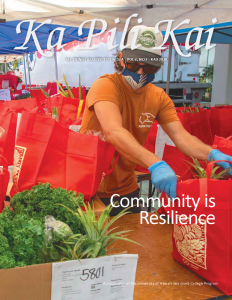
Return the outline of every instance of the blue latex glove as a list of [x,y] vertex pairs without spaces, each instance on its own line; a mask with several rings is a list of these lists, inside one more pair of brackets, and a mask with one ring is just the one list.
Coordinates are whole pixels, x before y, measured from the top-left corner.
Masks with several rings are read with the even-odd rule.
[[[224,169],[228,168],[232,166],[232,156],[227,155],[223,153],[216,149],[212,150],[211,150],[208,157],[208,161],[210,161],[211,155],[213,160],[213,161],[220,160],[224,160],[231,161],[231,166],[230,164],[225,162],[220,162],[216,164],[218,165],[224,168]],[[232,175],[232,168],[229,172],[229,175]]]
[[168,195],[171,199],[176,198],[177,178],[175,173],[174,172],[167,163],[163,161],[159,161],[151,165],[148,169],[150,171],[151,175],[151,181],[157,190],[164,192]]

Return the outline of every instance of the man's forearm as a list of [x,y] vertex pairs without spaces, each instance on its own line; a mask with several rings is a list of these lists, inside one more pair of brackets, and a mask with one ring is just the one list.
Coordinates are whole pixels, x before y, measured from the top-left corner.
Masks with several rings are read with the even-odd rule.
[[178,149],[187,156],[196,158],[199,160],[207,160],[208,158],[209,152],[214,149],[212,147],[205,144],[197,138],[194,136],[193,136],[187,132],[182,138],[178,139],[178,140],[175,144]]
[[122,127],[118,128],[110,131],[106,136],[107,141],[111,143],[116,149],[119,153],[125,157],[130,161],[141,166],[146,168],[150,167],[153,163],[160,161],[160,160],[156,155],[149,151],[139,144],[137,140],[133,137],[131,133]]

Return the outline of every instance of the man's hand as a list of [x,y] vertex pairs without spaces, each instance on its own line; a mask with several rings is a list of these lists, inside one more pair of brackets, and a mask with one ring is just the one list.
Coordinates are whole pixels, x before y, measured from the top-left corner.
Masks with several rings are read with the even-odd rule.
[[[211,157],[213,161],[222,160],[231,161],[231,166],[229,163],[225,162],[219,162],[216,164],[224,168],[225,169],[226,169],[232,166],[232,157],[223,153],[216,149],[215,149],[211,151],[210,152],[208,157],[208,161],[212,160],[211,159]],[[229,175],[232,175],[232,168],[229,172]]]
[[153,164],[148,168],[151,174],[151,181],[154,186],[160,191],[164,192],[172,199],[176,198],[177,178],[173,170],[164,161],[160,161]]

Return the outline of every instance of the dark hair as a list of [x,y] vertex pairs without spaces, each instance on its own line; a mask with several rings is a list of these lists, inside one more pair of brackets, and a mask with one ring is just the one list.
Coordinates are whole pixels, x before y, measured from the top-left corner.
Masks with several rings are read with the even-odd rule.
[[[123,71],[123,66],[122,66],[120,61],[122,60],[119,58],[119,52],[121,52],[117,50],[115,62],[114,60],[114,67],[116,71],[121,72]],[[123,60],[124,62],[124,59]]]
[[[122,66],[120,61],[122,60],[119,58],[119,52],[122,52],[117,50],[116,57],[114,64],[114,67],[116,71],[121,72],[123,71],[123,66]],[[124,44],[128,43],[127,42],[128,36],[130,30],[128,30],[125,36]],[[123,60],[125,63],[124,57]]]

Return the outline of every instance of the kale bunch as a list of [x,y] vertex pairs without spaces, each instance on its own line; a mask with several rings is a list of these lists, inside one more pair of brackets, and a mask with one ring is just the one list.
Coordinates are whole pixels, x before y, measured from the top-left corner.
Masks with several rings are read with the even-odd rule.
[[4,210],[0,215],[0,269],[6,269],[15,267],[15,258],[10,248],[10,244],[13,240],[12,235],[12,228],[11,224],[12,220],[12,215],[9,209],[4,209]]
[[[83,195],[79,194],[78,197],[75,192],[60,188],[51,188],[51,184],[40,184],[33,187],[30,191],[26,190],[21,193],[16,194],[11,200],[10,207],[5,208],[0,215],[0,269],[6,269],[31,265],[57,260],[60,255],[59,251],[54,248],[52,244],[46,243],[46,236],[47,228],[45,222],[45,216],[51,216],[59,223],[64,222],[63,227],[69,225],[71,233],[78,234],[84,234],[84,228],[80,220],[74,213],[83,203]],[[62,236],[52,236],[52,241],[59,244]]]
[[16,267],[24,266],[41,263],[43,262],[40,256],[41,251],[44,243],[44,224],[37,220],[30,219],[29,217],[22,215],[17,215],[13,218],[13,212],[6,207],[0,215],[0,269],[6,269]]
[[[82,193],[77,196],[76,192],[70,191],[60,188],[51,188],[51,185],[48,183],[44,184],[40,183],[39,185],[33,187],[30,191],[26,190],[22,192],[17,194],[11,199],[11,203],[10,205],[13,209],[14,216],[15,215],[21,214],[29,217],[44,223],[46,215],[52,215],[55,219],[63,222],[67,224],[71,229],[73,233],[84,233],[83,226],[79,220],[71,211],[77,211],[77,210],[83,203],[83,197]],[[70,211],[61,205],[68,207]]]
[[[15,258],[13,254],[10,249],[9,243],[7,237],[2,234],[0,234],[0,269],[7,269],[15,267]],[[1,225],[1,220],[0,223]]]
[[45,236],[44,228],[44,224],[40,221],[31,219],[27,216],[23,215],[16,215],[12,222],[12,236],[13,242],[10,246],[12,252],[15,258],[16,263],[16,267],[19,267],[31,265],[43,263],[43,261],[41,258],[41,252],[44,242],[44,234]]

